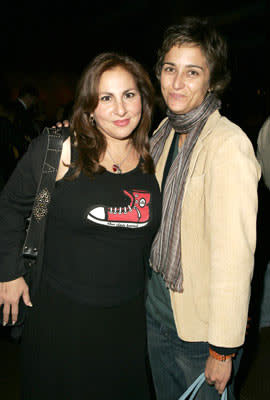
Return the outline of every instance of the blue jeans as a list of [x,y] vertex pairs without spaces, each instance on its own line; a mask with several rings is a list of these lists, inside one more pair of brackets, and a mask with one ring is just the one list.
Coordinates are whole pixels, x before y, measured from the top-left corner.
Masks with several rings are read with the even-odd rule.
[[[206,361],[209,355],[209,347],[208,343],[202,342],[186,342],[180,339],[175,331],[164,326],[148,315],[147,319],[148,347],[150,363],[156,392],[157,400],[178,400],[179,398],[205,368]],[[214,387],[204,383],[195,400],[216,400],[221,398]],[[242,353],[242,349],[233,360],[233,377],[238,370]],[[231,379],[228,385],[228,396],[229,400],[234,400],[233,387],[234,379]]]

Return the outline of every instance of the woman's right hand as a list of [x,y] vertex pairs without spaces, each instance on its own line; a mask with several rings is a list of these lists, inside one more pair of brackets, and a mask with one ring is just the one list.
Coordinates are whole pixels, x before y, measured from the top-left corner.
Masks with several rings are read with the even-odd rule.
[[8,282],[0,282],[0,306],[4,304],[3,311],[3,326],[7,325],[9,318],[10,313],[12,318],[12,323],[15,324],[17,320],[18,316],[19,301],[21,296],[22,296],[24,303],[28,306],[32,307],[32,304],[30,298],[28,285],[26,283],[23,277],[20,277],[16,279]]

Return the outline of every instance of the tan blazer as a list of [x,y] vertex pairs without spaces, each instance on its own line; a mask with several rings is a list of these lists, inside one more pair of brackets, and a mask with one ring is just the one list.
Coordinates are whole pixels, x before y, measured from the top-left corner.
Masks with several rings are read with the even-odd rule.
[[[224,347],[237,347],[244,343],[250,292],[250,286],[253,270],[256,239],[257,185],[260,178],[260,168],[255,156],[251,142],[240,128],[215,111],[209,118],[192,152],[182,205],[181,228],[181,245],[184,293],[170,292],[173,311],[179,337],[186,341],[206,341],[214,345]],[[173,137],[173,129],[165,144],[163,153],[157,165],[156,175],[160,185],[169,150]]]

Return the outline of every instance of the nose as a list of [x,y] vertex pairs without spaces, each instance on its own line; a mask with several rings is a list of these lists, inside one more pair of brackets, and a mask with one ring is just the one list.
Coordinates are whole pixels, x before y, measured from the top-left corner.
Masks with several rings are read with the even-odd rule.
[[176,75],[175,76],[173,82],[173,87],[175,90],[179,90],[183,88],[185,85],[184,78],[183,76],[180,72]]
[[126,114],[126,106],[122,99],[121,100],[117,100],[115,104],[115,106],[114,113],[122,117],[123,116]]

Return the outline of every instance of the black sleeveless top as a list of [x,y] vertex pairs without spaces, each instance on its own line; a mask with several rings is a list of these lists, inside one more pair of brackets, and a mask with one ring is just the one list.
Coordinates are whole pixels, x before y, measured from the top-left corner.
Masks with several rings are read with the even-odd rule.
[[127,173],[117,175],[108,171],[98,175],[92,180],[82,173],[77,179],[70,181],[63,179],[57,182],[52,198],[48,215],[45,242],[44,271],[46,277],[54,287],[75,298],[77,301],[97,306],[110,306],[119,304],[126,301],[139,294],[145,287],[145,268],[148,262],[150,248],[154,236],[159,226],[161,214],[161,197],[159,187],[154,175],[143,173],[138,165],[135,169]]

